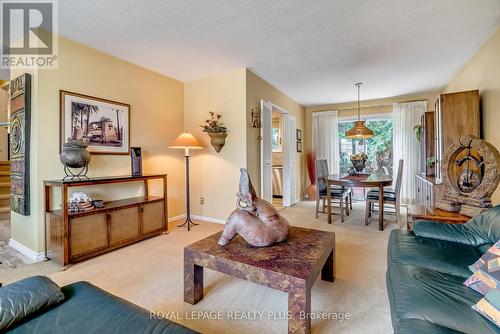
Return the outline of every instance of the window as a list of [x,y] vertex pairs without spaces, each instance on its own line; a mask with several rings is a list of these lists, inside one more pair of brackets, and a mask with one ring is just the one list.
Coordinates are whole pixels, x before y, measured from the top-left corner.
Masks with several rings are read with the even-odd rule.
[[[353,126],[353,121],[339,121],[339,129],[340,175],[348,175],[348,170],[352,165],[350,161],[351,154],[359,152],[364,152],[368,154],[368,159],[364,173],[369,174],[373,173],[379,170],[383,170],[387,174],[392,175],[393,169],[393,123],[392,118],[379,118],[371,120],[367,120],[365,124],[374,132],[373,138],[365,139],[349,139],[345,137],[345,132]],[[359,199],[364,198],[364,193],[363,189],[354,189],[354,197]]]

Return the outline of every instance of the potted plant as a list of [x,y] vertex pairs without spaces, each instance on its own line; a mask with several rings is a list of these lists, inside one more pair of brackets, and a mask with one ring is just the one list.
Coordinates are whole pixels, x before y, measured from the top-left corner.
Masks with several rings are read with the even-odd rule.
[[315,160],[315,156],[314,152],[307,152],[306,156],[306,160],[309,179],[310,180],[310,184],[307,188],[306,190],[309,200],[315,200],[316,198],[316,179]]
[[221,115],[213,112],[209,111],[210,118],[205,121],[205,124],[200,126],[204,129],[201,131],[208,133],[211,140],[211,144],[214,148],[217,153],[219,153],[225,144],[225,140],[227,136],[228,132],[227,128],[222,125],[224,124],[220,122]]

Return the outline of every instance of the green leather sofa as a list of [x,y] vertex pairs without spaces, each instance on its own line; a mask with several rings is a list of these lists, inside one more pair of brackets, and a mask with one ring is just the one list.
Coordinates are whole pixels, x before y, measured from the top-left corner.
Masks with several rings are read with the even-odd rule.
[[461,225],[419,221],[414,224],[413,231],[395,230],[391,232],[388,245],[388,265],[386,281],[391,311],[391,316],[394,332],[398,334],[455,334],[459,333],[476,334],[500,333],[500,329],[472,309],[471,306],[484,297],[462,283],[472,274],[467,267],[472,264],[492,245],[500,239],[500,205],[493,208]]
[[0,289],[0,332],[15,333],[67,334],[90,333],[100,334],[107,333],[131,334],[144,333],[192,334],[197,332],[168,320],[151,319],[149,311],[109,293],[87,282],[77,282],[60,288],[48,278],[40,276],[34,276],[8,285]]

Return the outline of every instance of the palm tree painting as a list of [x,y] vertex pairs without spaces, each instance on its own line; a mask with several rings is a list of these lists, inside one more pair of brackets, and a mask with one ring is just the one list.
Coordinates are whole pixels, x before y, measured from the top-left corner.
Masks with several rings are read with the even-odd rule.
[[60,110],[70,117],[64,117],[64,131],[73,139],[77,139],[82,140],[89,145],[89,151],[95,153],[105,153],[128,154],[129,150],[129,105],[111,101],[94,98],[67,92],[61,92],[63,99],[65,108]]

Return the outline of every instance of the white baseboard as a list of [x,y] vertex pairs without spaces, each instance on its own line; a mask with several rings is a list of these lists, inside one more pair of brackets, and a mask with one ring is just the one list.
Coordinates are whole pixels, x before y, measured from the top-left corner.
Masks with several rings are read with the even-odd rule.
[[[225,224],[226,220],[209,217],[197,215],[191,215],[191,218],[194,219],[203,221],[216,223],[221,224]],[[172,217],[169,218],[168,221],[171,222],[180,220],[185,219],[186,215],[187,214],[182,214]]]
[[202,216],[196,215],[191,215],[192,218],[198,220],[210,222],[221,224],[225,224],[226,220],[209,217]]
[[176,216],[170,217],[168,218],[168,222],[171,222],[183,219],[186,217],[186,214],[181,214]]
[[41,262],[46,260],[45,256],[45,252],[39,253],[37,253],[20,243],[13,239],[9,239],[9,246],[17,251],[26,257],[30,260],[34,262]]

